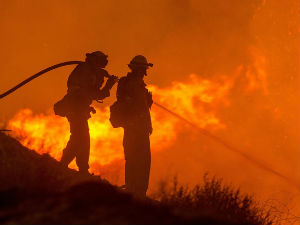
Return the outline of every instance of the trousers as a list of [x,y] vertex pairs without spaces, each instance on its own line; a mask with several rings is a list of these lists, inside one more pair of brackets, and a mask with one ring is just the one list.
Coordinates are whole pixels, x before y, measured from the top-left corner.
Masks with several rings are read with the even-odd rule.
[[63,149],[63,154],[61,159],[61,163],[66,166],[75,158],[76,158],[76,163],[79,169],[79,171],[84,172],[88,172],[89,167],[90,143],[90,139],[88,121],[87,119],[83,117],[83,118],[78,117],[76,118],[68,119],[70,126],[70,134],[71,132],[70,138],[64,150]]
[[151,158],[150,145],[149,132],[139,132],[128,130],[125,127],[124,132],[123,144],[125,159],[125,179],[126,189],[131,192],[141,197],[146,196],[147,188],[148,190],[150,172]]

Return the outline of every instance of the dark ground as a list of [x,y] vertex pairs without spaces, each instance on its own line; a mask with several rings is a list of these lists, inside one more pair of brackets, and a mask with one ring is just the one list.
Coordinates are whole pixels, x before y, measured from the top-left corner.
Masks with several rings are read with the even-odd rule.
[[[84,176],[73,170],[61,167],[59,163],[48,155],[40,155],[24,147],[16,140],[0,132],[0,224],[7,224],[196,224],[209,225],[250,224],[272,224],[259,216],[244,205],[245,198],[240,201],[235,200],[232,192],[225,193],[215,184],[206,186],[206,191],[196,194],[197,200],[179,189],[176,193],[171,195],[163,194],[161,202],[148,199],[138,199],[103,180],[95,176]],[[230,211],[219,204],[221,198],[224,203],[224,196],[231,205]],[[215,193],[224,193],[215,200]],[[213,200],[209,197],[211,192],[213,195]]]

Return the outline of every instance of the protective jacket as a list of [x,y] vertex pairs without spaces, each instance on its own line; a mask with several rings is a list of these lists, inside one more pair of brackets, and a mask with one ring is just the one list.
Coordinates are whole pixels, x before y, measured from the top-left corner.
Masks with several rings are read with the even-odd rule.
[[128,73],[126,77],[122,77],[119,81],[117,91],[117,100],[120,104],[122,109],[121,109],[123,116],[123,127],[129,129],[143,130],[144,131],[150,133],[152,132],[152,126],[150,113],[150,109],[153,102],[152,98],[152,94],[150,93],[146,87],[146,85],[142,79],[137,79],[132,73]]
[[90,113],[92,109],[90,106],[93,100],[102,100],[110,95],[108,88],[100,89],[104,82],[104,76],[108,75],[107,71],[103,69],[98,69],[94,68],[88,63],[85,62],[80,64],[73,70],[68,79],[67,84],[68,89],[66,94],[63,99],[58,102],[54,105],[54,110],[56,114],[61,116],[72,117],[83,117],[87,119],[90,118]]

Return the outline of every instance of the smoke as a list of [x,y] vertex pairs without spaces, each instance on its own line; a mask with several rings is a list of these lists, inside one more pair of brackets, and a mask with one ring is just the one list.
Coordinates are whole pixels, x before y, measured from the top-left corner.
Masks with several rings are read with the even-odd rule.
[[[1,84],[1,90],[5,90],[30,75],[35,73],[43,68],[62,61],[73,60],[82,60],[86,52],[96,50],[102,50],[109,55],[109,71],[120,76],[125,75],[127,70],[127,64],[135,54],[144,54],[155,66],[149,78],[152,84],[167,85],[172,81],[188,79],[188,74],[195,73],[204,76],[212,76],[218,73],[230,73],[239,65],[245,63],[248,57],[248,47],[253,41],[253,37],[250,33],[249,27],[256,8],[260,5],[260,1],[228,1],[223,3],[216,1],[155,0],[151,1],[78,1],[49,1],[45,2],[35,1],[15,1],[1,3],[1,11],[0,26],[4,32],[0,39],[1,47],[0,59],[2,65],[0,71],[2,75]],[[63,94],[65,90],[66,77],[72,68],[53,72],[47,77],[35,82],[10,98],[1,102],[1,106],[11,106],[4,111],[11,115],[20,108],[29,107],[39,111],[44,111],[53,105],[54,100]],[[43,97],[36,98],[36,93]]]

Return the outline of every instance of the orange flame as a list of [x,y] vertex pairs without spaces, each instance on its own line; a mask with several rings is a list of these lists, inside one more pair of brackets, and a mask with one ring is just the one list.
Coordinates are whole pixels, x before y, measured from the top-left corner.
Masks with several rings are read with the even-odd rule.
[[[159,102],[183,115],[187,116],[194,122],[204,128],[218,129],[226,127],[219,120],[214,113],[215,109],[220,102],[225,100],[225,96],[231,85],[229,81],[217,84],[217,83],[199,78],[195,75],[191,75],[189,83],[174,82],[171,87],[163,89],[153,86],[148,87],[153,93],[154,99],[159,99]],[[23,109],[9,121],[8,128],[13,129],[13,135],[25,146],[41,154],[48,153],[58,161],[69,138],[69,126],[67,120],[64,118],[56,116],[51,112],[36,115],[29,109]],[[123,159],[122,138],[123,134],[122,129],[114,129],[110,124],[109,119],[109,107],[103,109],[96,107],[97,113],[89,120],[91,143],[90,163],[91,167],[90,171],[99,174],[97,170],[97,165],[107,165],[116,160]],[[156,152],[168,147],[176,139],[179,122],[174,118],[170,117],[160,109],[153,107],[151,112],[154,131],[151,137],[152,152]],[[76,168],[74,161],[69,167]]]

